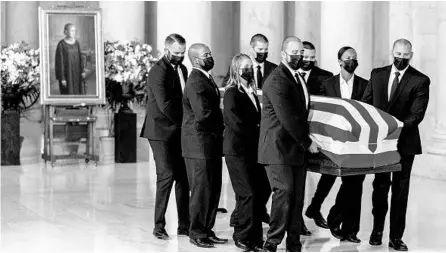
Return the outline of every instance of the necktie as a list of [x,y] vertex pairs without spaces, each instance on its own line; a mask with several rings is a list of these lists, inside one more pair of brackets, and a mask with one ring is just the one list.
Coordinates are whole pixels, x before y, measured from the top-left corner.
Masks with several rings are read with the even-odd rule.
[[298,72],[296,72],[295,75],[296,81],[297,81],[300,86],[301,84],[302,90],[303,90],[306,104],[306,109],[309,101],[309,98],[307,92],[306,85],[303,85],[300,81]]
[[261,66],[259,66],[261,65],[257,66],[257,88],[260,89],[262,88],[263,84],[263,76],[261,70]]
[[217,95],[219,95],[219,91],[217,86],[214,80],[210,74],[209,77],[209,78],[213,86],[216,91]]
[[389,100],[394,96],[395,91],[396,91],[399,84],[399,78],[400,72],[395,72],[395,77],[392,84],[391,91],[390,95]]
[[300,76],[301,75],[303,80],[305,81],[306,72],[300,72]]

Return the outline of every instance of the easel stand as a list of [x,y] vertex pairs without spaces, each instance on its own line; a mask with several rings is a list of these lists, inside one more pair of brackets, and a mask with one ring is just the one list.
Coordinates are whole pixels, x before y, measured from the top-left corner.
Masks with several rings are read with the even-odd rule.
[[[62,106],[44,105],[45,109],[44,114],[44,153],[41,155],[45,162],[50,161],[53,168],[56,160],[65,159],[85,159],[86,164],[91,160],[95,161],[96,166],[97,165],[99,158],[95,153],[94,138],[93,133],[95,124],[97,117],[93,115],[93,110],[94,106],[71,106],[73,107]],[[86,143],[86,150],[85,154],[80,154],[56,155],[54,152],[55,143],[60,143],[77,145],[81,143]],[[71,141],[68,135],[68,127],[71,125],[86,125],[88,130],[86,136],[76,141]],[[56,138],[54,130],[54,126],[65,126],[64,138]]]

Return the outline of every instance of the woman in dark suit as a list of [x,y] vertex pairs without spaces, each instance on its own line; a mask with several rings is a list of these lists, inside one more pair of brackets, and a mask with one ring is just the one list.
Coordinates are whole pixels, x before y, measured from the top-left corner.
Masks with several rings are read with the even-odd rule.
[[260,122],[261,110],[260,104],[253,88],[253,63],[249,56],[244,54],[240,54],[233,57],[230,69],[230,76],[224,98],[224,109],[223,114],[225,126],[223,145],[223,151],[228,169],[232,185],[235,192],[238,211],[238,222],[235,224],[233,238],[237,247],[243,250],[261,250],[263,243],[262,223],[261,216],[263,213],[258,211],[262,207],[261,192],[266,189],[270,189],[270,185],[261,185],[261,182],[266,182],[266,173],[264,167],[257,163],[257,153],[260,130],[259,126]]

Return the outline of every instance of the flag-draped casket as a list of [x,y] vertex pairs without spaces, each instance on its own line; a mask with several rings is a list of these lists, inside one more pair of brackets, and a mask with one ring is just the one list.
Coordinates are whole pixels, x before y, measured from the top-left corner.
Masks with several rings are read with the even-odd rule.
[[403,124],[393,116],[370,105],[354,100],[316,96],[311,96],[311,101],[309,117],[310,133],[310,137],[322,147],[321,152],[340,168],[349,168],[353,169],[370,168],[381,168],[399,163],[400,157],[397,151],[397,143]]

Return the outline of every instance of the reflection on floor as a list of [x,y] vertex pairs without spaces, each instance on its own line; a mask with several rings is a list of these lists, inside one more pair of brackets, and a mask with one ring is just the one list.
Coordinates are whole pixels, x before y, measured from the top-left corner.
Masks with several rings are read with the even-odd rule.
[[[96,166],[74,161],[52,168],[41,163],[18,166],[1,167],[1,252],[123,252],[182,251],[205,251],[190,244],[188,238],[176,236],[176,211],[174,196],[171,197],[166,219],[168,223],[166,228],[170,236],[170,241],[161,241],[152,236],[155,188],[155,171],[152,162],[140,162],[136,164],[109,164]],[[444,251],[446,247],[446,182],[414,177],[411,183],[407,228],[404,239],[411,251]],[[303,251],[389,251],[387,244],[388,228],[385,232],[383,246],[374,247],[369,245],[368,240],[372,226],[371,203],[371,183],[374,176],[368,176],[364,184],[361,230],[358,236],[363,242],[359,244],[342,242],[332,237],[329,231],[316,227],[312,221],[304,218],[308,227],[313,233],[313,237],[302,237]],[[229,216],[234,207],[234,195],[226,168],[224,168],[222,196],[219,206],[229,209],[229,214],[218,214],[215,231],[219,237],[232,239],[232,229],[229,225]],[[314,192],[319,175],[310,172],[307,181],[305,208]],[[334,200],[340,179],[336,184],[323,206],[323,214],[326,215]],[[229,243],[206,251],[237,251],[231,239]],[[283,242],[278,251],[286,250]],[[268,227],[264,224],[265,234]]]

